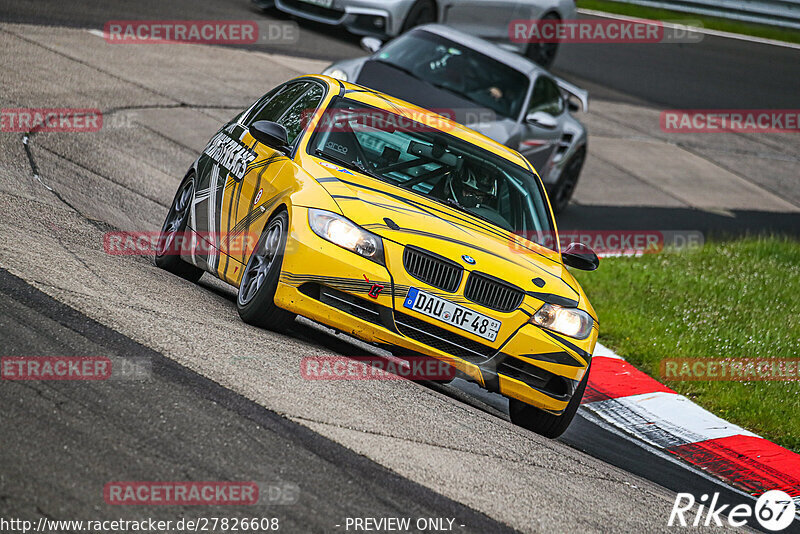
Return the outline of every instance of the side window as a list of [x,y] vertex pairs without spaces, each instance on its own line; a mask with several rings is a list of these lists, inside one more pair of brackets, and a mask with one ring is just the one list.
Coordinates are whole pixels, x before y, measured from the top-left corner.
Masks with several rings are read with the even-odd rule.
[[533,93],[528,113],[532,113],[542,111],[550,114],[554,116],[559,116],[564,110],[564,101],[560,91],[556,83],[550,78],[543,76],[539,76],[536,81],[534,86]]
[[289,143],[291,146],[302,132],[307,122],[316,110],[323,98],[325,93],[323,87],[316,83],[307,83],[305,92],[299,96],[291,106],[286,110],[281,119],[277,121],[287,129]]
[[267,93],[242,113],[243,117],[241,123],[247,126],[252,123],[252,118],[255,114],[260,109],[286,87],[284,86],[278,86]]
[[243,123],[246,127],[254,122],[264,120],[277,122],[290,105],[307,89],[310,84],[309,82],[297,82],[284,85],[281,87],[270,97],[269,95],[263,99],[264,102],[256,106]]

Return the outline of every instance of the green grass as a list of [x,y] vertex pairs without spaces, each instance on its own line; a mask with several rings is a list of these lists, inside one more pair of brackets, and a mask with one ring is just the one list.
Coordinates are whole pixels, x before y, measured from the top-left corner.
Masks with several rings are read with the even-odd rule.
[[641,6],[610,0],[578,0],[576,5],[580,8],[589,9],[653,20],[672,21],[699,21],[704,28],[794,43],[800,43],[800,31],[759,24],[743,22],[657,8]]
[[[648,255],[637,258],[608,258],[602,261],[599,270],[593,273],[577,272],[576,276],[586,291],[599,316],[601,340],[643,371],[660,380],[660,361],[665,358],[797,358],[800,350],[800,242],[785,237],[759,237],[726,242],[709,242],[701,250]],[[800,452],[800,382],[668,381],[669,386],[714,413],[796,452]]]

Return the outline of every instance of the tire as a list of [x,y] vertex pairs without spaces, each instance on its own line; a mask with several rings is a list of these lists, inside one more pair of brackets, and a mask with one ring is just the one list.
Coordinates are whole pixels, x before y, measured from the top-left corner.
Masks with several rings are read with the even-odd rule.
[[[525,56],[541,66],[547,68],[551,66],[555,60],[558,51],[559,43],[530,43],[525,52]],[[549,22],[554,21],[560,21],[560,17],[554,13],[548,13],[540,20]]]
[[509,410],[510,418],[513,423],[550,439],[554,439],[562,435],[570,425],[581,403],[588,381],[590,369],[590,365],[562,415],[554,415],[533,407],[515,399],[509,399]]
[[184,234],[188,225],[191,203],[194,196],[196,182],[194,174],[190,173],[184,180],[179,187],[163,224],[154,261],[156,266],[194,283],[198,282],[204,271],[199,268],[184,261],[178,253],[179,247],[174,245],[176,235]]
[[281,210],[269,220],[244,270],[237,298],[237,311],[244,322],[258,327],[276,331],[285,331],[294,320],[296,315],[278,307],[274,302],[275,293],[277,288],[287,241],[289,222],[288,212]]
[[401,33],[404,33],[416,27],[424,24],[433,23],[437,21],[436,5],[433,0],[418,0],[411,8],[405,20]]
[[548,191],[550,200],[554,213],[558,214],[564,211],[567,207],[576,189],[585,160],[586,156],[586,150],[583,146],[566,164],[561,174],[557,183]]

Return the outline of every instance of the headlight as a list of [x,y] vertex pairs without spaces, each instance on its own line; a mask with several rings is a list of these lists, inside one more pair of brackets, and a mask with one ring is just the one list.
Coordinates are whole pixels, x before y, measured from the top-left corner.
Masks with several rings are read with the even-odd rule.
[[348,81],[348,77],[346,73],[342,70],[338,68],[327,68],[322,74],[338,79],[342,81]]
[[593,320],[589,314],[581,310],[574,308],[567,308],[545,303],[531,318],[529,322],[544,328],[578,339],[586,339],[592,331]]
[[309,223],[312,230],[319,236],[341,247],[354,252],[381,265],[385,265],[383,243],[380,237],[361,228],[341,215],[319,209],[309,209]]

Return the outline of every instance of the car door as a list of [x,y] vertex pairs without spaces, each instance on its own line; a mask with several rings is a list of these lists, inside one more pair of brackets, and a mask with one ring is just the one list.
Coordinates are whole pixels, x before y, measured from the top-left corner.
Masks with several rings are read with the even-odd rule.
[[[518,151],[523,154],[534,167],[543,179],[546,177],[555,156],[558,152],[563,131],[563,116],[566,111],[564,99],[555,81],[545,74],[539,74],[534,83],[532,93],[526,112],[522,118],[522,125]],[[541,121],[533,121],[528,119],[535,114],[539,114]]]
[[541,13],[541,8],[534,3],[528,1],[512,0],[449,0],[444,6],[444,23],[470,34],[495,41],[507,41],[509,34],[509,26],[512,20],[538,18]]
[[242,142],[257,155],[240,180],[237,176],[229,176],[220,209],[220,228],[223,239],[221,243],[223,254],[218,263],[218,276],[236,285],[241,278],[241,271],[262,231],[273,206],[287,186],[286,180],[279,180],[283,172],[293,176],[290,157],[255,140],[248,131],[249,126],[255,121],[270,121],[278,123],[286,127],[290,148],[297,142],[304,128],[305,121],[316,109],[324,97],[325,89],[321,83],[309,80],[289,83],[264,105],[241,117],[235,130]]

